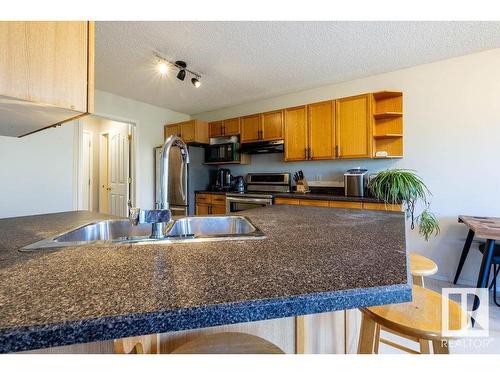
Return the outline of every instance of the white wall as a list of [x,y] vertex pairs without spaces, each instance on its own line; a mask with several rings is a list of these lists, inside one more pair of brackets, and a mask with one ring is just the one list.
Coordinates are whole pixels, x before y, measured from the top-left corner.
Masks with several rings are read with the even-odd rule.
[[72,189],[73,185],[73,124],[69,124],[57,128],[53,128],[22,138],[0,137],[0,218],[48,212],[54,212],[71,210],[73,203]]
[[[0,137],[0,218],[71,210],[75,208],[74,193],[76,182],[74,177],[75,127],[72,122],[56,128],[47,130],[22,138]],[[117,119],[135,122],[137,126],[138,157],[137,194],[137,204],[142,207],[153,207],[154,195],[154,167],[153,148],[163,142],[163,125],[168,122],[174,122],[189,119],[187,115],[97,90],[95,96],[95,113]]]
[[[364,165],[371,170],[395,167],[416,169],[433,193],[432,208],[439,218],[442,231],[440,236],[426,243],[414,232],[408,232],[408,249],[429,256],[438,263],[440,277],[452,279],[467,231],[464,225],[457,223],[457,214],[466,214],[500,216],[500,105],[500,49],[496,49],[343,83],[314,89],[197,115],[193,117],[209,120],[226,118],[367,92],[389,89],[402,90],[404,95],[405,158],[399,161],[384,161],[370,160],[290,163],[281,163],[278,155],[253,157],[251,166],[234,168],[235,172],[275,170],[295,170],[301,167],[310,179],[320,173],[324,179],[341,179],[342,172],[352,166]],[[474,246],[462,274],[464,283],[475,283],[480,262],[480,257]]]

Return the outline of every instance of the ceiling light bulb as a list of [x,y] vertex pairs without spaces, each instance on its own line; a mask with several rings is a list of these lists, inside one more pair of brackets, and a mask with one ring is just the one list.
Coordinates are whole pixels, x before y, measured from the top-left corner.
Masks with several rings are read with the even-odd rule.
[[193,85],[197,88],[199,88],[201,86],[201,82],[196,78],[192,78],[191,81]]
[[158,70],[161,75],[165,75],[166,74],[168,70],[168,66],[166,62],[162,61],[160,61],[157,66]]

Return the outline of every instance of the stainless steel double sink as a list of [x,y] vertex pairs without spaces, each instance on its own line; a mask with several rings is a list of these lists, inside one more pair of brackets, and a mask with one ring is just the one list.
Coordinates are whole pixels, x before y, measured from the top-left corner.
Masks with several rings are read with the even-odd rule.
[[150,243],[176,243],[190,241],[196,242],[213,241],[239,240],[262,239],[266,235],[247,218],[243,216],[195,216],[191,217],[185,217],[175,220],[167,229],[166,237],[161,239],[151,238],[152,224],[132,225],[128,219],[105,220],[89,223],[52,237],[23,247],[19,251],[31,251],[40,249],[75,246],[101,246],[109,244]]

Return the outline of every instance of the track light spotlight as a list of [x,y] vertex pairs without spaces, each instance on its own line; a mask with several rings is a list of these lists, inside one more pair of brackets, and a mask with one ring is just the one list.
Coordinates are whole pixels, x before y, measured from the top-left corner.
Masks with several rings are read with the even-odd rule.
[[184,70],[180,70],[177,75],[177,78],[182,81],[184,80],[186,75],[186,71]]
[[196,78],[192,78],[191,81],[193,85],[197,88],[199,88],[201,86],[201,82]]
[[177,78],[182,81],[184,80],[186,75],[186,70],[184,69],[188,66],[187,65],[184,61],[176,61],[175,64],[176,66],[180,68],[180,69],[177,75]]

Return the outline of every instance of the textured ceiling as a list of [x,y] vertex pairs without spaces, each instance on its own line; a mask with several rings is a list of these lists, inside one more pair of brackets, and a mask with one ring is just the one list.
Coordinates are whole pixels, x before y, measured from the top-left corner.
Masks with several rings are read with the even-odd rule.
[[[500,22],[154,22],[96,22],[96,85],[98,89],[188,114],[194,114],[319,86],[340,82],[484,50],[500,47]],[[158,51],[171,60],[185,60],[190,68],[202,73],[202,87],[195,89],[188,78],[183,83],[175,78],[176,71],[163,79],[154,70],[153,51]]]

